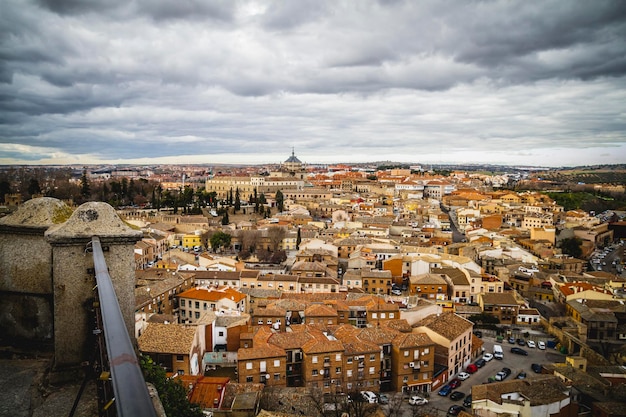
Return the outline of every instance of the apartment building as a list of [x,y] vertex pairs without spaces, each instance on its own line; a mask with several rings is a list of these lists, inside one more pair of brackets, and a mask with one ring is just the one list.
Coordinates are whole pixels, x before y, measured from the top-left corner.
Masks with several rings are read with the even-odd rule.
[[444,301],[448,299],[448,284],[444,277],[446,275],[431,273],[425,273],[423,274],[410,276],[409,281],[409,289],[410,293],[416,295],[421,298],[427,299],[431,301]]
[[513,293],[507,292],[509,293],[484,293],[479,296],[478,302],[483,312],[497,318],[501,324],[508,324],[512,325],[517,323],[520,306],[516,298]]
[[149,323],[145,330],[137,340],[138,348],[141,353],[152,358],[154,362],[165,368],[166,372],[177,373],[181,375],[197,375],[202,371],[199,366],[202,356],[206,349],[204,331],[204,326],[192,326],[177,324]]
[[392,381],[391,385],[394,390],[400,392],[414,391],[423,392],[430,392],[434,369],[435,369],[435,343],[426,333],[420,332],[415,332],[411,333],[400,333],[393,339],[392,346]]
[[204,311],[231,311],[248,312],[249,309],[246,295],[234,289],[226,287],[217,289],[193,288],[186,291],[178,295],[179,305],[179,321],[187,323],[193,323],[198,320]]
[[237,369],[240,383],[261,383],[270,386],[286,386],[286,354],[285,350],[273,344],[260,342],[255,344],[254,348],[240,348],[237,353],[238,357]]
[[441,353],[435,359],[438,363],[447,367],[447,379],[450,379],[464,369],[472,361],[472,335],[473,323],[470,321],[450,312],[446,313],[430,315],[414,325],[414,332],[426,333],[435,343],[442,348],[437,351]]
[[322,332],[308,326],[306,329],[312,337],[302,345],[303,360],[302,374],[303,372],[305,386],[309,388],[317,388],[322,390],[322,392],[330,392],[334,378],[337,385],[336,377],[343,371],[345,349],[342,342],[325,332]]
[[386,295],[390,294],[392,283],[392,276],[391,271],[383,270],[374,270],[366,268],[361,270],[362,288],[364,292],[372,294],[381,294]]

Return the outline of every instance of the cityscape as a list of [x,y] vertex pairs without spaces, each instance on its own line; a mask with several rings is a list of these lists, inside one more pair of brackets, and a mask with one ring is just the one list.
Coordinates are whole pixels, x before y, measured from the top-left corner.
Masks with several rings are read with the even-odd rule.
[[0,417],[626,417],[626,2],[619,0],[469,1],[443,0],[275,1],[243,0],[119,1],[3,0],[0,19]]
[[[388,415],[488,415],[506,407],[507,412],[536,417],[547,407],[552,415],[581,415],[589,412],[617,416],[625,410],[626,309],[624,166],[581,167],[561,170],[534,167],[405,165],[390,163],[307,165],[291,150],[280,165],[209,165],[41,167],[8,166],[1,169],[0,186],[5,203],[0,220],[2,253],[13,253],[24,237],[29,246],[52,246],[52,259],[64,229],[72,230],[83,212],[94,212],[104,203],[133,237],[125,246],[134,297],[130,338],[135,341],[138,355],[187,387],[184,395],[198,415],[226,415],[236,410],[246,415]],[[82,360],[82,353],[64,351],[60,307],[38,304],[27,312],[15,305],[35,298],[31,276],[21,283],[20,275],[34,272],[5,257],[3,304],[12,311],[13,324],[3,320],[3,344],[12,352],[52,352],[56,362]],[[46,244],[32,242],[34,213],[52,212],[52,226],[37,226]],[[29,319],[35,312],[40,318],[34,330]],[[515,400],[494,399],[496,395],[516,395]],[[105,236],[117,226],[105,223]],[[54,373],[68,372],[57,364]],[[96,412],[88,406],[85,415]]]

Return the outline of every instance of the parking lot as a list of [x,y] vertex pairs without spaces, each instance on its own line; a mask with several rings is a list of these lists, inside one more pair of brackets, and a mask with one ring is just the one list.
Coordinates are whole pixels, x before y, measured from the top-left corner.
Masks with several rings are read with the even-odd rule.
[[[461,382],[461,386],[451,391],[461,391],[465,396],[471,395],[471,386],[488,383],[488,378],[493,377],[504,367],[511,368],[511,375],[506,378],[507,381],[515,378],[522,371],[526,373],[526,378],[531,379],[536,375],[531,368],[531,364],[536,363],[540,364],[564,362],[566,356],[553,349],[541,350],[537,348],[522,347],[517,344],[509,344],[506,339],[502,342],[496,342],[494,337],[485,335],[483,339],[485,352],[493,353],[493,344],[498,344],[502,346],[504,354],[501,360],[493,359],[487,362],[466,380]],[[440,396],[437,391],[433,391],[428,398],[429,403],[420,407],[425,411],[429,411],[432,415],[445,416],[450,406],[454,404],[462,405],[464,399],[451,400],[449,396]],[[404,416],[412,416],[411,407],[406,400],[402,407]],[[528,356],[511,353],[511,347],[519,347],[528,352]],[[536,340],[549,340],[550,336],[534,333],[531,339]]]

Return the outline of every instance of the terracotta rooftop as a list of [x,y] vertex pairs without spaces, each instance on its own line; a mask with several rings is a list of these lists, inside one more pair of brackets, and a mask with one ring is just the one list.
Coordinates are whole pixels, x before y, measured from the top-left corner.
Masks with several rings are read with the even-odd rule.
[[245,294],[231,288],[225,287],[218,290],[209,290],[202,288],[193,288],[178,294],[178,298],[183,298],[207,301],[218,301],[226,298],[232,300],[237,303],[246,298]]
[[255,341],[254,347],[250,348],[242,348],[238,349],[238,360],[247,360],[268,358],[275,357],[284,357],[286,354],[285,350],[275,345],[267,343],[257,344]]
[[472,386],[472,397],[473,401],[488,399],[499,404],[503,404],[503,396],[510,393],[517,393],[532,406],[546,405],[561,401],[569,397],[567,390],[559,378],[553,375],[539,375],[530,379],[520,380],[513,380],[496,383],[477,385]]
[[305,317],[337,317],[338,315],[337,311],[332,308],[322,304],[312,304],[305,309]]
[[189,354],[193,343],[197,327],[193,326],[173,324],[149,323],[141,336],[137,340],[139,350],[143,352],[152,353],[185,354]]
[[393,344],[399,348],[410,348],[418,346],[423,346],[434,345],[434,343],[426,333],[400,333],[393,339]]
[[433,314],[427,317],[413,325],[414,328],[423,326],[428,328],[438,334],[443,336],[450,341],[454,340],[466,331],[470,330],[473,326],[472,322],[461,317],[454,313]]
[[512,293],[484,293],[479,295],[482,296],[483,304],[488,305],[511,305],[515,306],[519,304],[518,303],[515,297]]

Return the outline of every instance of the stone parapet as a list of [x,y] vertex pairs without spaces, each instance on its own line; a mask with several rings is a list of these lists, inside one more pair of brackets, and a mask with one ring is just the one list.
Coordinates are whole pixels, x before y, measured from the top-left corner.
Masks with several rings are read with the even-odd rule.
[[105,259],[129,334],[134,335],[134,289],[135,279],[134,256],[134,244],[142,238],[142,231],[134,229],[122,221],[110,205],[100,202],[89,202],[78,207],[67,221],[62,224],[52,226],[45,233],[46,239],[52,248],[52,270],[53,276],[55,369],[74,366],[90,358],[93,347],[90,340],[92,325],[89,321],[92,300],[95,295],[94,263],[90,249],[92,236],[99,236],[102,245]]
[[73,211],[64,203],[55,198],[37,198],[25,202],[13,213],[0,219],[0,334],[4,335],[14,344],[25,344],[41,350],[52,341],[53,320],[52,249],[43,235],[49,228],[68,219]]

